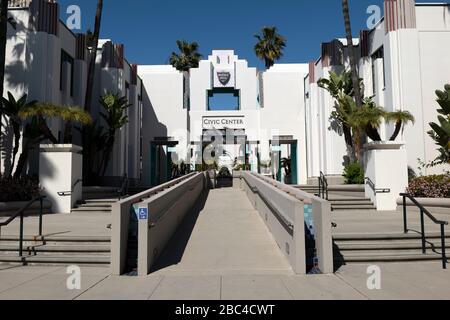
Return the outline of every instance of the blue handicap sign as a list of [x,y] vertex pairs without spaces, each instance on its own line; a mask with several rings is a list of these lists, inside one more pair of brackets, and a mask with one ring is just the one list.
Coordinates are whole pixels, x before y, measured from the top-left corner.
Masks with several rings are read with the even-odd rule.
[[146,208],[140,208],[139,211],[139,219],[142,220],[148,219],[148,209]]

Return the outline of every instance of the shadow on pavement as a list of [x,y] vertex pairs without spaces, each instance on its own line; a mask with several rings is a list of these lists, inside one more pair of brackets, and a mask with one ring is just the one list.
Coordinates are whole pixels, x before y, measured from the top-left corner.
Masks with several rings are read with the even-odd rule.
[[160,257],[151,270],[152,273],[176,264],[180,263],[186,249],[188,243],[196,224],[198,218],[206,203],[210,191],[204,191],[200,196],[198,200],[194,206],[186,216],[179,226],[174,234],[168,243]]

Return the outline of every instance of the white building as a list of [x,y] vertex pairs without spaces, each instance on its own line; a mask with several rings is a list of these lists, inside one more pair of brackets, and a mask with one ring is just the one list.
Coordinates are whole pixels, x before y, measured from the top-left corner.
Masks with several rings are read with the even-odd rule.
[[[434,142],[426,132],[430,130],[429,123],[437,120],[437,107],[435,90],[442,90],[445,84],[450,83],[450,58],[449,54],[450,26],[449,4],[443,3],[416,4],[414,0],[385,0],[385,16],[374,29],[361,31],[361,38],[354,40],[359,63],[359,74],[365,85],[365,97],[373,96],[376,103],[389,111],[402,110],[409,110],[416,118],[415,126],[409,125],[397,139],[406,143],[409,167],[418,173],[419,161],[427,163],[435,159],[438,154]],[[342,175],[345,150],[344,138],[331,129],[329,118],[334,102],[326,91],[318,87],[317,82],[320,78],[328,76],[330,70],[339,71],[349,67],[346,41],[337,39],[329,43],[322,43],[322,56],[316,61],[310,63],[310,70],[305,82],[307,111],[308,177],[317,177],[321,171],[329,175]],[[383,124],[379,132],[383,140],[389,139],[393,131],[392,126]],[[442,168],[425,169],[421,170],[425,174],[442,173]]]
[[[144,182],[153,184],[163,180],[172,160],[184,161],[194,167],[203,163],[202,156],[206,146],[212,143],[211,135],[220,140],[223,136],[223,149],[212,155],[230,164],[246,164],[254,171],[261,171],[260,161],[275,161],[278,172],[283,174],[279,163],[283,157],[292,156],[292,183],[306,183],[306,156],[304,116],[303,80],[307,73],[307,64],[289,65],[277,65],[268,72],[258,73],[257,69],[249,67],[247,61],[238,58],[232,50],[214,50],[207,60],[202,60],[197,68],[191,69],[190,74],[182,74],[170,66],[139,66],[138,73],[144,83],[143,138],[144,143],[143,150],[144,155],[150,154],[150,161],[144,161],[143,166]],[[176,154],[174,158],[168,157],[169,153]],[[278,139],[281,145],[276,147]],[[156,177],[159,172],[165,173]]]
[[[145,185],[153,185],[170,179],[172,164],[183,162],[197,168],[208,162],[204,157],[205,152],[220,160],[218,164],[232,168],[243,163],[253,171],[273,174],[280,180],[284,180],[284,172],[281,168],[282,158],[290,158],[292,174],[289,183],[302,184],[315,181],[320,172],[338,176],[342,175],[346,150],[344,138],[335,131],[329,119],[334,102],[327,92],[317,86],[317,81],[331,70],[338,71],[348,67],[347,41],[337,39],[329,43],[322,43],[322,55],[317,61],[303,64],[277,64],[265,72],[252,68],[232,50],[214,50],[211,55],[188,73],[182,73],[169,66],[131,66],[124,57],[124,47],[109,40],[100,41],[97,53],[97,66],[94,102],[108,90],[127,97],[132,105],[128,111],[130,122],[118,135],[108,176],[120,176],[125,174]],[[417,119],[415,126],[408,126],[398,140],[405,141],[409,165],[415,170],[418,166],[418,158],[427,163],[437,156],[436,147],[427,134],[429,122],[435,121],[437,114],[434,92],[450,82],[450,57],[447,53],[450,41],[450,18],[448,4],[415,4],[413,0],[386,0],[386,16],[373,30],[361,32],[361,39],[354,39],[359,63],[359,73],[364,80],[367,96],[374,96],[377,103],[389,110],[409,110]],[[87,70],[87,50],[84,36],[73,34],[58,18],[58,4],[51,1],[33,0],[30,7],[27,1],[10,1],[22,6],[10,9],[10,13],[18,23],[18,30],[8,29],[7,68],[5,95],[10,90],[17,98],[26,91],[31,99],[65,105],[83,105]],[[208,146],[223,138],[229,137],[212,154]],[[382,125],[381,137],[387,139],[393,128]],[[52,128],[56,135],[62,131],[61,123],[54,121]],[[95,103],[92,112],[97,119],[100,107]],[[29,173],[35,172],[36,164],[30,163]],[[439,172],[440,168],[428,169],[425,173]],[[265,168],[270,161],[272,168]]]
[[[40,0],[14,0],[10,2],[9,14],[17,24],[16,30],[8,24],[8,36],[6,54],[6,66],[4,95],[10,92],[18,99],[24,94],[28,94],[28,101],[35,100],[63,106],[84,106],[88,63],[88,55],[85,36],[81,34],[74,34],[59,18],[59,5],[56,1]],[[115,44],[110,40],[101,40],[97,52],[96,75],[94,88],[92,112],[94,119],[98,119],[100,110],[99,97],[108,91],[127,97],[131,106],[128,111],[129,123],[120,133],[116,140],[114,155],[107,172],[108,176],[121,176],[126,173],[132,179],[140,180],[140,138],[142,99],[142,83],[137,74],[137,66],[129,63],[124,57],[124,45]],[[63,124],[61,120],[53,119],[48,121],[53,134],[62,141]],[[30,159],[26,174],[38,174],[38,158],[36,154]],[[1,172],[12,164],[0,162]],[[80,142],[74,130],[75,144]]]

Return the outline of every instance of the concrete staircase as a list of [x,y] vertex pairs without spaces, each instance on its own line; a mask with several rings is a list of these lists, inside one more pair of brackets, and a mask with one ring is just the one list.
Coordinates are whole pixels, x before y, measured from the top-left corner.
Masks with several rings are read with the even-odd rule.
[[19,238],[15,236],[5,236],[0,239],[0,264],[7,265],[68,265],[73,264],[83,266],[87,265],[94,266],[108,266],[110,263],[111,241],[109,236],[103,237],[97,236],[81,237],[55,236],[40,238],[25,237],[24,245],[23,257],[19,257]]
[[332,210],[334,212],[350,212],[354,211],[367,210],[376,211],[376,208],[371,200],[366,198],[336,198],[330,197],[329,201],[331,202]]
[[99,213],[111,213],[112,204],[117,201],[119,200],[117,199],[86,199],[88,200],[83,200],[78,202],[75,207],[75,208],[72,209],[72,213],[90,213],[94,214]]
[[[369,263],[392,262],[432,261],[442,261],[441,251],[441,241],[439,233],[431,233],[427,234],[427,254],[422,254],[422,244],[421,235],[417,233],[413,233],[405,234],[400,233],[396,234],[342,234],[333,236],[334,242],[334,253],[335,265],[354,263]],[[450,233],[446,233],[446,245],[447,257],[449,257],[450,249]]]
[[[74,209],[72,209],[72,213],[90,213],[94,214],[99,213],[111,213],[111,204],[119,200],[118,188],[112,187],[83,187],[83,200],[79,201],[76,205]],[[128,194],[126,197],[134,195],[144,191],[151,188],[149,187],[129,187],[128,190]]]
[[[376,208],[371,200],[365,197],[365,194],[361,187],[347,186],[329,186],[329,200],[331,203],[333,213],[334,212],[360,212],[361,210],[376,211]],[[315,185],[300,185],[295,187],[308,193],[317,195],[319,192],[319,187]]]

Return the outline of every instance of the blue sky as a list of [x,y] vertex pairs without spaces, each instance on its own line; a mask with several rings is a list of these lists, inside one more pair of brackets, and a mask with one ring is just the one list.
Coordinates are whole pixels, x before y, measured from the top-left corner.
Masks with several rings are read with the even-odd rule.
[[[287,46],[284,56],[280,62],[288,63],[305,62],[316,59],[320,53],[320,43],[345,35],[341,9],[341,0],[315,0],[311,1],[301,0],[230,0],[222,1],[200,0],[183,1],[177,0],[131,0],[125,1],[105,0],[101,38],[112,38],[117,43],[125,43],[127,59],[132,63],[145,64],[167,64],[170,53],[176,49],[175,40],[180,39],[199,42],[202,55],[206,56],[214,49],[234,49],[240,57],[249,61],[250,66],[263,67],[263,63],[256,58],[253,52],[255,40],[253,36],[264,26],[277,26],[280,33],[287,38]],[[82,11],[82,29],[93,28],[96,0],[60,0],[61,8],[61,18],[65,21],[67,6],[73,4],[79,5]],[[354,33],[365,27],[368,16],[366,12],[369,5],[383,5],[383,0],[350,0]]]

